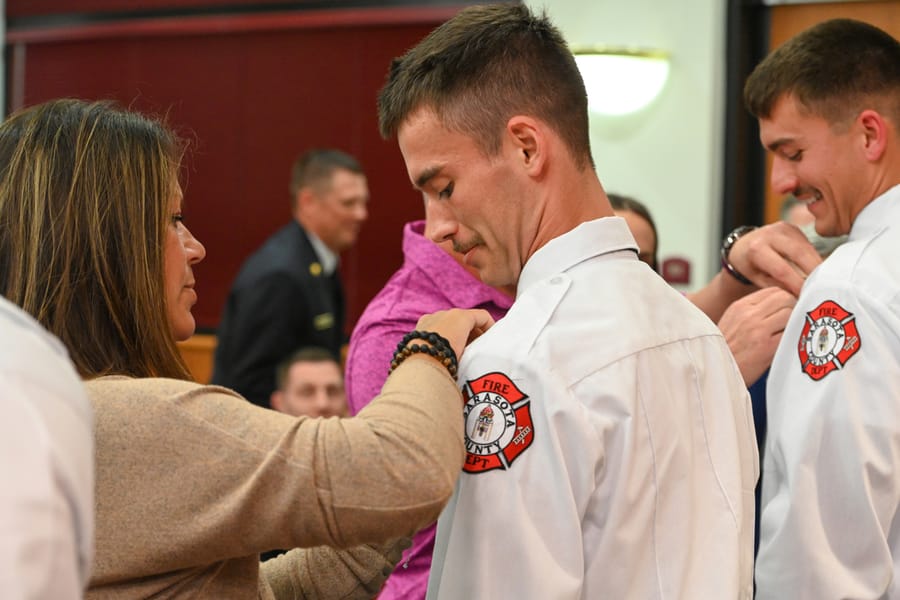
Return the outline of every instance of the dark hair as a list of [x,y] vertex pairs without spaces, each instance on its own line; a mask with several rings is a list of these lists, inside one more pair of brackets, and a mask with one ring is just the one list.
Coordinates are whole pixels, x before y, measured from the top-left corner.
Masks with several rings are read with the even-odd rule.
[[333,353],[324,348],[316,346],[308,346],[294,352],[279,364],[276,370],[276,383],[277,389],[283,389],[287,382],[290,369],[294,364],[304,362],[311,362],[315,363],[326,362],[336,363],[340,368],[340,363]]
[[744,100],[749,111],[757,118],[769,118],[777,100],[788,94],[794,96],[802,107],[832,123],[854,118],[863,108],[876,108],[900,126],[900,43],[889,34],[869,24],[849,19],[834,19],[815,25],[792,38],[767,56],[752,72],[744,86]]
[[192,378],[179,352],[167,316],[164,288],[164,243],[183,145],[171,130],[155,120],[116,107],[111,103],[67,99],[51,101],[17,112],[0,126],[0,293],[27,311],[65,344],[80,375],[85,379],[113,373],[135,377],[161,376],[188,379]]
[[427,37],[401,57],[394,59],[378,99],[379,125],[383,138],[395,137],[400,124],[412,113],[423,106],[431,109],[446,128],[470,135],[488,157],[499,152],[502,133],[510,117],[520,114],[536,117],[550,125],[562,138],[579,169],[593,164],[590,148],[586,91],[580,73],[562,35],[545,15],[535,16],[522,4],[496,4],[468,7],[430,33]]
[[343,169],[357,174],[364,175],[363,170],[358,160],[352,156],[337,149],[313,149],[304,153],[296,159],[291,169],[290,190],[292,206],[295,201],[297,193],[305,187],[319,186],[325,183],[329,183],[334,170]]
[[659,237],[655,223],[649,211],[646,206],[635,198],[614,193],[608,193],[607,196],[613,209],[620,211],[629,211],[636,214],[648,222],[653,233],[655,244],[652,260],[653,260],[652,268],[658,271],[658,261],[657,256],[659,244]]

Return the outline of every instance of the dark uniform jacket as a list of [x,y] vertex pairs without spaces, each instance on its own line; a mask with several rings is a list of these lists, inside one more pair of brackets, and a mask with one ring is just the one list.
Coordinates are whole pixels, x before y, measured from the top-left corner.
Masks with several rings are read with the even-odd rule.
[[276,386],[275,375],[277,365],[294,351],[309,345],[325,347],[339,357],[343,341],[344,299],[337,270],[332,276],[325,275],[306,233],[296,222],[291,222],[273,235],[243,264],[232,286],[217,333],[218,341],[216,350],[212,383],[234,389],[255,404],[269,408],[269,396]]

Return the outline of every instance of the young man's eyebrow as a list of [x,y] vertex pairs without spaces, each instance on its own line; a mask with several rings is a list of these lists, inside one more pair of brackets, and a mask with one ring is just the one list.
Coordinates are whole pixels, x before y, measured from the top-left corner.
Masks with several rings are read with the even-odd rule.
[[417,189],[422,189],[428,182],[431,179],[435,176],[442,170],[443,166],[441,165],[435,165],[424,170],[416,179],[413,186]]

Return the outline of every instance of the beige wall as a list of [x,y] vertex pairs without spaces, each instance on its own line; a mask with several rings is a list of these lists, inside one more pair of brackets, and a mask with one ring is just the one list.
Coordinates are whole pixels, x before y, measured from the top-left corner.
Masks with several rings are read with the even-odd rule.
[[591,0],[555,0],[548,2],[526,1],[533,8],[545,7],[571,45],[610,44],[660,48],[671,52],[671,68],[668,82],[657,100],[639,113],[616,121],[592,115],[592,148],[598,172],[606,190],[634,196],[647,204],[654,216],[660,233],[660,259],[675,255],[687,257],[693,263],[690,290],[704,284],[718,269],[719,226],[723,165],[725,80],[724,71],[726,4],[723,0],[685,0],[661,2],[657,0]]

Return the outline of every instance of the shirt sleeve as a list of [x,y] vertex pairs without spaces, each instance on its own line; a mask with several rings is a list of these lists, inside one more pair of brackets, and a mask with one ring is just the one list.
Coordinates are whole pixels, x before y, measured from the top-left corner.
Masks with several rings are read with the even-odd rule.
[[[900,396],[900,322],[896,308],[847,285],[819,286],[796,306],[805,313],[803,322],[785,332],[791,336],[777,354],[768,390],[769,429],[765,455],[761,517],[761,540],[756,572],[757,599],[792,598],[796,599],[893,597],[900,589],[895,579],[896,512],[900,501],[900,424],[897,401]],[[830,301],[851,315],[837,315],[844,338],[829,355],[827,338],[818,352],[805,345],[818,343],[824,321],[817,323],[815,309]],[[803,365],[802,351],[819,354],[816,360],[831,371],[817,379],[806,373],[821,374]]]
[[410,541],[405,538],[379,546],[365,545],[343,550],[338,550],[325,546],[308,549],[299,548],[260,564],[261,576],[276,598],[316,599],[327,598],[340,598],[344,600],[367,600],[376,596],[401,556],[402,549],[408,547]]
[[[48,598],[64,600],[82,598],[90,570],[93,540],[93,459],[91,426],[80,413],[88,406],[79,382],[72,372],[70,397],[59,395],[58,390],[34,380],[15,377],[0,372],[0,396],[3,400],[3,416],[0,422],[0,479],[4,482],[0,500],[0,597],[18,600]],[[80,400],[83,404],[76,407],[70,404],[70,400]]]
[[[580,359],[562,348],[550,361],[535,360],[528,372],[510,379],[529,400],[533,441],[506,468],[463,474],[451,502],[440,517],[429,589],[429,599],[484,598],[551,598],[562,600],[589,598],[749,598],[752,592],[753,489],[758,473],[748,394],[722,337],[709,335],[658,346],[631,354],[573,381],[561,375],[566,365]],[[498,446],[473,444],[471,436],[476,420],[467,420],[467,443],[477,464]],[[493,432],[498,426],[498,411],[507,414],[492,392]],[[526,431],[518,413],[507,418],[519,434]],[[483,393],[472,405],[482,412],[487,400]],[[506,370],[498,359],[485,372]]]
[[[501,407],[506,397],[495,405],[493,429],[500,427],[500,420],[520,433],[530,418],[535,440],[505,468],[462,474],[450,503],[439,519],[432,569],[429,579],[428,598],[543,598],[576,599],[583,584],[583,571],[581,518],[595,486],[597,470],[603,459],[603,449],[598,435],[574,393],[548,369],[542,373],[535,369],[523,369],[514,375],[511,367],[495,359],[487,362],[492,368],[480,370],[474,367],[468,373],[511,373],[508,379],[526,399],[527,406],[510,398],[509,404],[518,407],[515,413]],[[531,404],[551,400],[554,408],[547,412]],[[500,446],[486,447],[482,450],[489,452]],[[476,449],[477,460],[486,457]]]
[[[435,519],[447,501],[463,461],[462,425],[457,418],[461,396],[445,368],[428,357],[410,357],[388,380],[381,394],[355,418],[297,418],[253,406],[226,389],[169,380],[108,380],[88,383],[110,400],[98,404],[98,497],[109,500],[98,508],[97,552],[110,564],[96,564],[98,581],[112,573],[157,573],[282,548],[329,546],[343,548],[408,536]],[[122,547],[124,530],[131,545],[144,549],[137,556],[113,551]],[[136,408],[125,410],[117,400],[123,397]],[[134,397],[143,388],[146,397]]]

